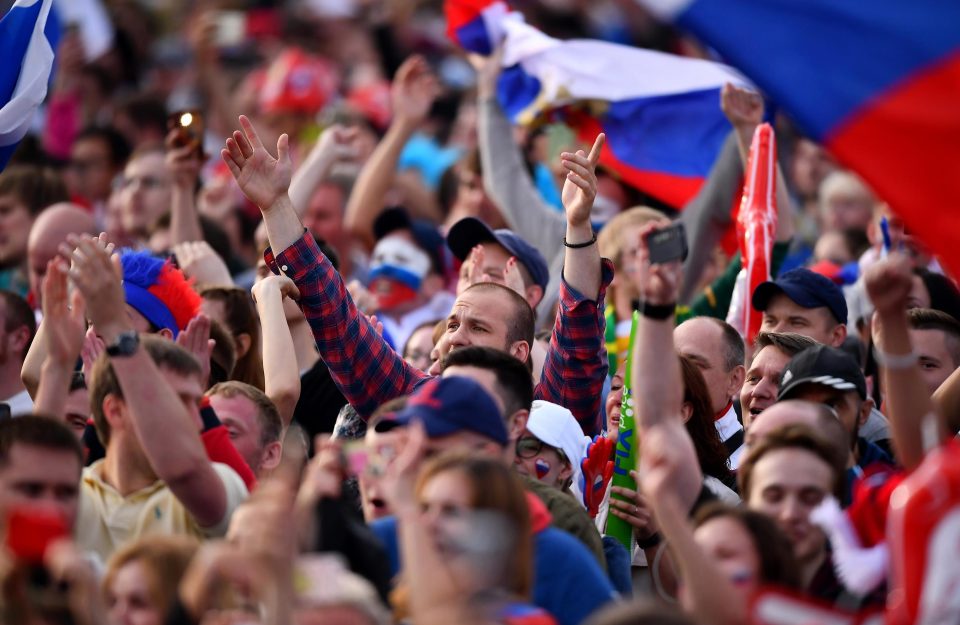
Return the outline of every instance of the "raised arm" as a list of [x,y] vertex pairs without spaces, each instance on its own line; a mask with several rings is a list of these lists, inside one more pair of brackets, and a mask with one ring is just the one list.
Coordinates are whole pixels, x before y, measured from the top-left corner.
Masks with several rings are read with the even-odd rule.
[[339,125],[335,125],[324,130],[319,139],[310,152],[305,160],[293,175],[289,191],[290,198],[298,215],[302,217],[316,188],[329,174],[332,167],[338,162],[353,156],[354,152],[353,142],[357,135],[356,129],[348,129]]
[[372,228],[374,220],[384,207],[385,195],[393,183],[401,152],[408,141],[426,118],[439,90],[438,83],[425,59],[416,55],[406,60],[397,71],[391,90],[393,120],[387,132],[362,169],[348,201],[344,222],[345,228],[372,250],[375,243]]
[[[689,438],[682,420],[683,383],[680,363],[673,343],[674,314],[682,272],[680,261],[662,264],[650,264],[646,236],[670,223],[662,221],[647,224],[640,231],[640,243],[637,260],[638,271],[645,277],[641,283],[642,313],[638,323],[633,360],[633,392],[636,421],[641,442],[652,436],[684,448]],[[684,509],[689,510],[696,499],[702,485],[702,475],[694,453],[689,461],[672,464],[671,482]]]
[[[763,100],[760,94],[726,83],[721,92],[721,108],[734,128],[741,164],[746,168],[754,132],[763,120],[764,108]],[[790,241],[794,231],[792,207],[783,172],[778,162],[776,167],[778,220],[775,238],[777,242]]]
[[478,144],[482,167],[484,188],[512,229],[541,251],[549,264],[562,251],[562,239],[566,226],[564,217],[544,201],[529,174],[521,151],[515,140],[511,123],[497,101],[497,83],[501,69],[501,54],[497,53],[486,58],[472,57],[471,61],[477,70],[478,112]]
[[560,306],[540,380],[536,390],[537,397],[567,407],[576,417],[587,434],[592,435],[600,431],[599,416],[601,390],[609,368],[604,349],[604,334],[603,297],[606,286],[612,278],[612,272],[601,259],[589,218],[596,191],[595,169],[604,140],[602,133],[597,138],[589,155],[582,152],[562,154],[562,162],[568,173],[562,195],[567,221],[566,236],[567,246],[560,290]]
[[[123,394],[132,426],[153,469],[201,527],[213,527],[222,523],[228,511],[226,488],[208,459],[200,437],[198,423],[183,400],[166,381],[161,371],[145,349],[139,348],[130,356],[113,357],[113,369]],[[69,275],[86,300],[89,317],[107,346],[114,344],[120,335],[134,329],[125,311],[120,256],[112,256],[94,240],[71,237],[69,242],[77,247],[71,251],[65,250],[74,262]],[[197,400],[202,389],[198,379]]]
[[68,296],[66,264],[60,259],[54,259],[47,264],[47,270],[42,286],[44,319],[49,326],[46,337],[48,351],[44,362],[34,403],[34,413],[62,420],[65,416],[66,401],[71,379],[82,345],[86,328],[85,305],[82,294],[77,290]]
[[880,369],[886,410],[896,456],[901,465],[909,471],[922,462],[925,451],[924,424],[933,417],[934,405],[919,368],[918,359],[910,341],[907,314],[907,302],[912,286],[911,261],[902,253],[893,253],[886,259],[877,262],[868,269],[864,277],[868,294],[876,309],[873,321],[874,347]]
[[269,276],[255,284],[252,290],[261,324],[265,387],[265,393],[277,407],[285,428],[289,426],[301,392],[300,375],[296,357],[296,352],[284,312],[283,299],[289,297],[295,300],[299,298],[299,293],[294,283],[286,276]]
[[177,146],[181,130],[175,129],[169,132],[165,140],[166,150],[166,163],[172,175],[173,184],[171,192],[171,220],[170,231],[172,244],[200,241],[204,240],[199,215],[196,204],[196,193],[200,170],[203,164],[200,152],[202,150],[201,139],[194,139],[185,145]]
[[282,273],[293,280],[300,294],[300,306],[310,326],[320,354],[344,396],[365,419],[385,401],[407,394],[426,376],[407,364],[377,333],[365,316],[358,311],[340,276],[319,249],[311,234],[306,234],[287,194],[291,171],[287,135],[282,135],[278,141],[278,159],[271,156],[264,147],[249,120],[241,115],[240,122],[244,132],[235,131],[221,154],[247,198],[260,207],[272,249],[267,251],[266,260],[273,273]]

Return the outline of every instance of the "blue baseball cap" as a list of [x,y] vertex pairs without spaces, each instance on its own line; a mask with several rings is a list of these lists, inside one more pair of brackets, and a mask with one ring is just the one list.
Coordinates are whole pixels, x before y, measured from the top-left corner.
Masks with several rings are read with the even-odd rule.
[[495,242],[503,247],[521,263],[526,267],[534,282],[545,290],[550,278],[549,270],[545,259],[538,250],[512,231],[507,229],[493,230],[478,218],[466,217],[454,224],[447,233],[447,246],[458,259],[464,261],[476,245],[486,242]]
[[775,280],[762,283],[756,288],[752,296],[752,307],[761,312],[765,310],[774,296],[782,293],[799,306],[809,309],[827,307],[839,323],[846,324],[848,312],[845,298],[840,287],[828,278],[805,268],[797,268],[783,274]]
[[409,398],[404,408],[380,421],[374,429],[378,432],[385,432],[397,427],[409,425],[411,421],[419,420],[423,423],[428,437],[437,438],[463,431],[470,431],[493,440],[503,447],[508,444],[508,434],[500,411],[495,401],[480,384],[469,378],[458,376],[432,378],[422,385]]

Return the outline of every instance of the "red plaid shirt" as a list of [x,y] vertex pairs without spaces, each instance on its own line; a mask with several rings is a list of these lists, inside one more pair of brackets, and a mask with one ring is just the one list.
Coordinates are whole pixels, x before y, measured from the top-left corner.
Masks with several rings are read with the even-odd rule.
[[[300,290],[300,305],[310,326],[321,356],[342,393],[362,418],[366,419],[382,404],[394,398],[410,394],[429,376],[406,363],[376,332],[365,316],[358,311],[339,274],[317,246],[310,234],[306,235],[275,257],[269,248],[264,255],[268,268],[291,278]],[[602,388],[608,369],[604,340],[605,325],[603,300],[606,289],[613,277],[612,264],[604,258],[600,292],[595,301],[587,299],[562,280],[560,288],[560,307],[540,380],[535,389],[534,397],[566,407],[574,414],[588,435],[598,432]]]

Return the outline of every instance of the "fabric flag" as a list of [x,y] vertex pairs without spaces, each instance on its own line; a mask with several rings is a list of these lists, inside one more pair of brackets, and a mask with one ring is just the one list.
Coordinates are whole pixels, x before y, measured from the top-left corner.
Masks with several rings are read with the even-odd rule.
[[498,87],[499,102],[514,123],[525,124],[560,117],[577,131],[579,138],[589,144],[601,130],[608,136],[600,163],[620,175],[624,181],[678,209],[697,193],[731,128],[719,108],[719,92],[724,83],[748,84],[738,72],[722,64],[593,40],[555,40],[524,22],[522,15],[500,0],[445,0],[449,36],[467,51],[487,55],[503,40],[504,46],[503,67]]
[[771,125],[764,123],[756,129],[751,146],[742,200],[737,219],[737,232],[739,248],[744,263],[738,280],[743,279],[745,283],[737,290],[741,301],[730,309],[732,314],[736,311],[737,318],[728,319],[751,346],[760,328],[762,319],[761,313],[753,308],[751,301],[752,293],[758,285],[770,279],[771,256],[777,225],[776,182],[776,151],[775,136]]
[[54,58],[54,49],[46,29],[52,0],[17,0],[0,21],[0,85],[0,172],[4,168],[19,142],[26,134],[33,120],[34,113],[45,98]]
[[[632,366],[639,312],[634,310],[632,318],[629,346],[625,368],[624,381],[619,431],[615,456],[612,481],[612,485],[637,490],[637,484],[629,472],[637,468],[639,460],[639,439],[636,428],[632,386]],[[604,534],[615,538],[627,549],[628,553],[633,553],[633,528],[625,521],[611,514],[608,515]],[[623,499],[621,495],[611,494],[612,498]]]
[[859,173],[955,275],[960,275],[960,160],[957,156],[960,129],[960,3],[949,0],[873,0],[771,0],[763,3],[750,0],[639,0],[653,11],[695,34],[756,83],[786,111],[810,137],[824,144],[840,161]]

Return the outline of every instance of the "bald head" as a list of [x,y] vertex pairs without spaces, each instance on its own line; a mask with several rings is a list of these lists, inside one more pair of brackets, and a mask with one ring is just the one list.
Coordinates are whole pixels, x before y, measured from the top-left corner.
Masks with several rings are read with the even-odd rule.
[[846,467],[852,458],[847,433],[836,414],[830,408],[823,404],[800,400],[785,400],[774,404],[755,417],[746,432],[746,443],[748,447],[754,445],[771,432],[792,425],[803,425],[812,429],[829,442],[839,456],[843,457]]
[[30,276],[30,287],[40,303],[40,284],[45,273],[47,263],[57,256],[59,245],[64,242],[69,234],[94,234],[96,229],[95,222],[90,212],[75,204],[63,202],[51,205],[40,213],[36,219],[29,234],[27,251]]

